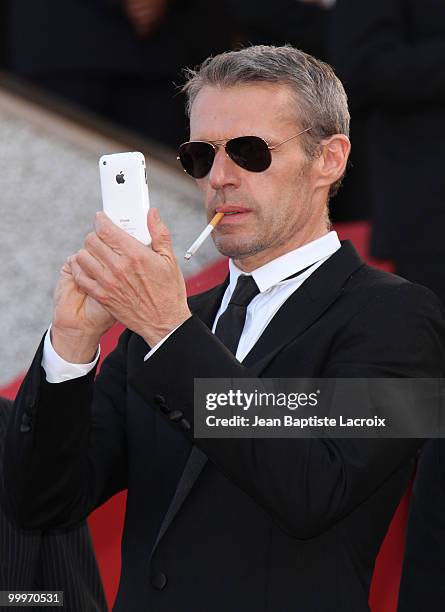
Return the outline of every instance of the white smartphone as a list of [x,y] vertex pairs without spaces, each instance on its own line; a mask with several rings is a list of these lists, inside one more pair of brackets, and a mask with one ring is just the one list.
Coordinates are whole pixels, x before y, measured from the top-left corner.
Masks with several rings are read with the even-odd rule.
[[139,152],[126,152],[101,156],[99,163],[101,188],[104,213],[117,225],[144,244],[149,245],[151,241],[147,226],[147,215],[149,208],[149,198],[146,165],[144,155]]

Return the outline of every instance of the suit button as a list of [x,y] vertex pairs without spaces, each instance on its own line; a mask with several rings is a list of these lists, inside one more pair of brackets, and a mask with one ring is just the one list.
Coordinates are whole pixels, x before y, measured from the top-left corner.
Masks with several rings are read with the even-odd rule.
[[154,397],[155,402],[159,405],[161,404],[165,404],[166,403],[166,399],[163,395],[159,394],[156,394]]
[[183,431],[189,431],[191,428],[190,422],[184,418],[180,421],[180,426]]
[[25,412],[22,417],[20,428],[20,432],[24,433],[28,433],[31,429],[32,421],[32,417],[28,414]]
[[164,589],[167,584],[168,580],[166,575],[162,572],[158,572],[153,576],[152,577],[151,583],[154,588],[160,591]]
[[179,410],[173,410],[169,415],[169,419],[173,422],[177,422],[181,420],[183,416],[183,412]]
[[167,414],[171,411],[170,410],[168,406],[165,402],[160,402],[159,405],[160,410],[165,414]]
[[34,410],[36,406],[36,400],[34,396],[35,395],[29,395],[26,400],[28,413],[31,414]]

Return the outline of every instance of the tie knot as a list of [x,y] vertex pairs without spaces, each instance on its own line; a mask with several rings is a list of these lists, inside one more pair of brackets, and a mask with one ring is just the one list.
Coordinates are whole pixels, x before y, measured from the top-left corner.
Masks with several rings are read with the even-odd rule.
[[247,307],[253,298],[260,292],[258,287],[253,277],[245,275],[240,275],[238,278],[235,290],[230,300],[230,304],[245,307]]

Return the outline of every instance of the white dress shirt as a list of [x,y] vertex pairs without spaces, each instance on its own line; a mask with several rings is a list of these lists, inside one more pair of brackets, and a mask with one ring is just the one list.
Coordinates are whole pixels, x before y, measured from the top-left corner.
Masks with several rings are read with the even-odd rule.
[[[336,231],[332,231],[322,237],[272,260],[251,273],[260,291],[248,305],[245,323],[236,354],[237,360],[242,361],[255,344],[275,314],[282,305],[303,283],[312,273],[341,247]],[[45,338],[42,364],[48,382],[57,383],[86,375],[95,365],[99,357],[99,350],[94,361],[88,364],[71,364],[62,359],[53,349],[50,338],[50,329]],[[219,318],[227,307],[240,275],[244,274],[230,259],[229,264],[230,280],[214,322],[212,330],[214,332]],[[158,350],[169,336],[175,332],[177,327],[146,354],[145,361],[157,350]],[[287,278],[301,270],[306,270],[295,278]]]
[[[275,259],[258,268],[251,273],[260,291],[258,295],[253,298],[247,308],[245,323],[236,352],[236,357],[239,361],[243,360],[253,347],[275,314],[283,304],[323,262],[341,247],[336,231],[332,231],[326,235]],[[223,298],[212,328],[214,333],[219,318],[226,309],[236,286],[238,278],[243,273],[230,259],[229,263],[230,281]],[[301,275],[285,280],[290,276],[307,268]]]

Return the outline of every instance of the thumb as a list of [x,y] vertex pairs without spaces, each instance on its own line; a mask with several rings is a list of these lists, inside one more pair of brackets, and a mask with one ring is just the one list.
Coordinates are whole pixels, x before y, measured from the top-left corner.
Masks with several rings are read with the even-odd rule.
[[173,254],[173,250],[169,231],[166,225],[162,221],[158,211],[156,208],[151,208],[148,213],[148,219],[147,217],[149,233],[152,239],[151,247],[153,251],[162,255],[169,255]]

